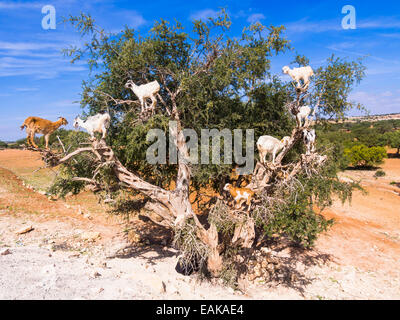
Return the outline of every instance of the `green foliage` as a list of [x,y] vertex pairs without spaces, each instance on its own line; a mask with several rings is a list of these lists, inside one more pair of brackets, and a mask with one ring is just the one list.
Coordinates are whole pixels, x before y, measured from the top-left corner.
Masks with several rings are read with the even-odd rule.
[[350,148],[346,148],[344,151],[344,155],[347,160],[349,164],[355,167],[372,167],[382,163],[384,158],[387,158],[387,154],[384,147],[368,147],[364,145],[356,145]]
[[374,175],[375,178],[382,177],[386,176],[386,175],[385,171],[384,171],[380,169],[376,171]]
[[316,84],[311,96],[311,104],[315,105],[319,99],[322,107],[318,111],[319,114],[327,117],[344,117],[346,113],[353,108],[364,109],[360,104],[356,104],[348,99],[351,91],[365,76],[365,67],[362,63],[362,59],[358,59],[357,61],[348,61],[333,55],[327,60],[326,66],[322,66],[315,71],[315,76],[313,80]]
[[7,148],[8,146],[8,144],[0,140],[0,148]]
[[[70,162],[68,166],[62,166],[55,182],[48,191],[51,194],[57,194],[63,197],[67,195],[70,192],[77,195],[86,185],[81,181],[74,181],[70,178],[78,177],[92,178],[92,173],[96,168],[94,155],[80,154],[74,158],[75,160]],[[87,144],[88,134],[84,132],[74,131],[60,130],[59,134],[66,150],[74,150]],[[56,147],[63,151],[58,141],[55,141],[52,147]]]
[[284,235],[296,242],[306,247],[309,247],[313,245],[317,237],[321,232],[325,231],[333,224],[333,220],[327,220],[321,215],[315,213],[309,206],[308,199],[303,199],[302,201],[294,202],[290,202],[287,206],[280,208],[280,210],[269,223],[264,225],[264,230],[266,235],[269,236],[276,234]]
[[327,230],[332,224],[334,220],[327,220],[321,215],[315,212],[315,205],[321,211],[332,204],[334,195],[343,202],[351,200],[352,190],[355,188],[362,190],[358,183],[343,183],[337,178],[338,164],[330,159],[327,165],[315,176],[300,175],[297,182],[289,187],[285,186],[279,186],[271,197],[284,200],[271,203],[269,199],[265,201],[264,207],[259,208],[257,214],[257,224],[263,228],[266,235],[270,237],[274,234],[284,235],[295,242],[304,246],[309,247],[313,245],[319,233]]
[[400,131],[391,131],[389,132],[385,132],[382,137],[382,139],[386,145],[390,146],[392,148],[396,148],[397,150],[398,155],[400,151]]

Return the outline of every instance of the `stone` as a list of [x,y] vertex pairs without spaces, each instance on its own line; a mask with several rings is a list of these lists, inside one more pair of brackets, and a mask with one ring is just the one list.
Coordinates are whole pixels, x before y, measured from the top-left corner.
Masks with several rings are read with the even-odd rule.
[[98,278],[102,275],[97,271],[93,271],[90,276],[92,278]]
[[254,281],[256,279],[256,275],[254,274],[249,274],[248,277],[249,282],[250,281]]
[[86,218],[90,220],[92,220],[93,219],[90,214],[85,214],[83,215],[85,219]]
[[15,232],[17,234],[24,234],[29,232],[35,229],[32,227],[34,226],[30,225],[25,227],[24,227],[20,229]]
[[266,270],[270,273],[274,273],[275,269],[274,265],[271,263],[267,265]]
[[11,251],[9,249],[5,249],[1,251],[0,254],[1,255],[7,255],[11,254]]
[[99,232],[85,232],[81,234],[81,239],[82,239],[86,241],[90,241],[94,242],[95,241],[102,236],[101,235]]
[[259,269],[255,269],[255,273],[254,273],[257,278],[261,277],[262,275],[262,271]]
[[291,256],[291,252],[290,248],[285,248],[284,250],[280,251],[277,255],[278,257],[283,258],[290,258]]

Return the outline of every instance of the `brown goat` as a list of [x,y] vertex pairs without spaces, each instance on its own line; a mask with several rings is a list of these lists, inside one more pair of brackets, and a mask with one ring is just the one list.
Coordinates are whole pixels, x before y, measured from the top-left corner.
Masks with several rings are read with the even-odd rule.
[[34,141],[35,135],[36,133],[43,134],[45,139],[46,145],[46,149],[48,149],[49,139],[51,134],[59,128],[60,126],[69,124],[65,118],[61,117],[55,122],[44,119],[37,117],[28,117],[24,122],[21,128],[22,131],[26,126],[27,137],[27,141],[28,145],[35,147],[33,148],[38,148]]
[[251,202],[255,194],[253,191],[247,188],[242,188],[234,187],[230,184],[226,184],[223,189],[224,191],[228,191],[231,195],[233,198],[236,205],[235,206],[236,209],[240,209],[241,205],[242,206],[245,201],[248,207],[247,211],[251,210],[250,209]]

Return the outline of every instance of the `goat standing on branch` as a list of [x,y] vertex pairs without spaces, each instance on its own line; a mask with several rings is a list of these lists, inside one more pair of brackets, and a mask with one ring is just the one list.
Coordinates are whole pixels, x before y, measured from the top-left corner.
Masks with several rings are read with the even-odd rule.
[[251,201],[254,196],[255,193],[251,190],[247,188],[240,188],[234,187],[230,184],[229,183],[224,186],[223,190],[229,192],[233,198],[236,204],[236,209],[240,209],[240,208],[245,202],[248,207],[247,211],[250,211],[251,205]]
[[128,80],[126,84],[125,83],[125,88],[130,88],[133,92],[138,98],[140,102],[141,106],[141,112],[143,113],[148,108],[146,104],[146,99],[150,98],[152,102],[151,107],[151,109],[153,112],[155,108],[157,103],[156,95],[157,95],[160,89],[160,85],[157,81],[153,81],[149,83],[138,86],[131,80]]
[[310,122],[309,117],[310,115],[313,116],[315,115],[315,110],[316,112],[315,108],[314,111],[309,107],[311,106],[301,106],[303,107],[299,107],[298,112],[297,114],[294,114],[296,118],[296,122],[299,129],[300,128],[304,125],[304,127],[308,127]]
[[27,141],[28,145],[38,149],[38,146],[34,143],[35,134],[43,134],[45,139],[46,149],[50,149],[48,147],[50,135],[57,130],[60,126],[69,124],[65,118],[61,117],[55,122],[37,117],[28,117],[24,122],[21,128],[22,131],[26,127],[27,137]]
[[[309,86],[310,82],[310,78],[314,75],[313,69],[309,66],[297,68],[290,69],[288,66],[283,66],[282,70],[284,74],[288,74],[293,80],[297,82],[297,88],[301,88],[305,90],[307,90]],[[303,81],[303,85],[301,84],[301,80]]]
[[110,115],[107,113],[103,114],[98,114],[94,116],[88,117],[86,121],[84,121],[78,117],[75,118],[73,126],[77,129],[79,127],[86,129],[87,131],[91,136],[91,141],[95,140],[95,132],[99,132],[102,133],[102,139],[106,139],[105,138],[107,134],[107,131],[110,125],[111,119]]
[[272,155],[272,163],[275,164],[275,160],[276,156],[282,149],[288,145],[290,139],[291,138],[287,136],[280,140],[279,140],[271,136],[262,136],[258,139],[257,143],[257,147],[259,152],[260,158],[260,162],[264,164],[265,164],[267,154]]
[[311,153],[315,152],[315,144],[316,138],[315,129],[310,130],[304,129],[303,132],[303,139],[304,143],[306,146],[306,155],[310,155]]

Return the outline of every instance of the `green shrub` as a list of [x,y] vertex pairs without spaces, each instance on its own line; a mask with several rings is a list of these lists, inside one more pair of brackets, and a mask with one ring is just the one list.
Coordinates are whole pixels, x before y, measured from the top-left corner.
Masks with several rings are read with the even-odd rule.
[[382,177],[386,176],[386,173],[382,170],[380,169],[376,171],[374,175],[375,178]]
[[387,154],[384,147],[369,147],[362,145],[356,145],[350,148],[346,148],[344,151],[344,155],[347,160],[348,164],[354,167],[363,167],[367,168],[375,166],[382,163],[384,158],[387,158]]

